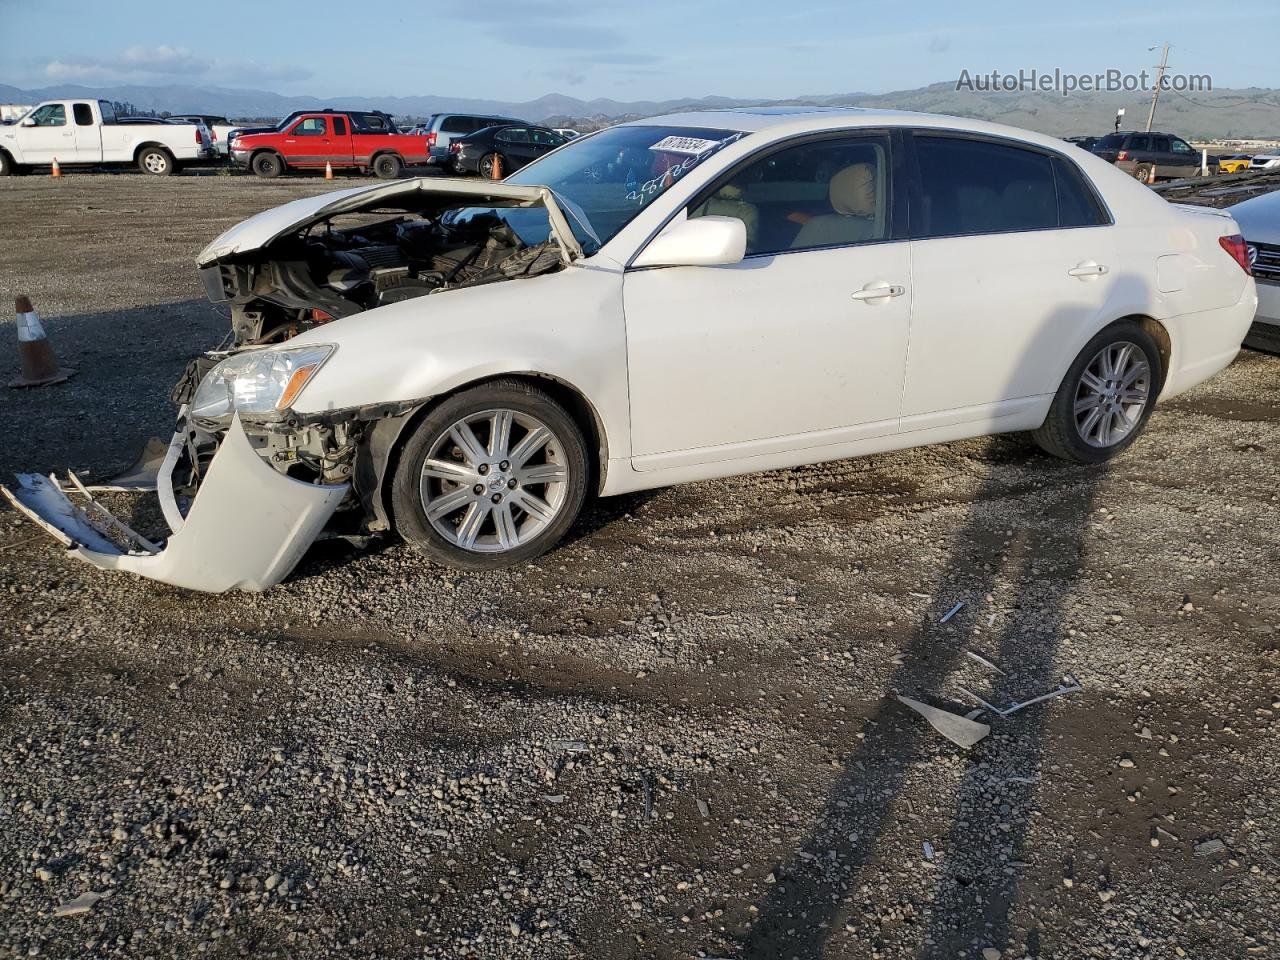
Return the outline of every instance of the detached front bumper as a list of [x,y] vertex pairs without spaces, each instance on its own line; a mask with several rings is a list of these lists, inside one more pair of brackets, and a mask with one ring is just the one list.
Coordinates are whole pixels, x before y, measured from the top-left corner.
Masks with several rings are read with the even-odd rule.
[[[20,475],[17,491],[0,488],[13,505],[70,549],[71,554],[103,570],[120,570],[186,589],[215,593],[238,589],[257,593],[282,582],[317,537],[349,490],[349,484],[319,485],[295,480],[274,470],[254,450],[237,417],[211,463],[185,519],[175,508],[171,483],[174,455],[167,458],[158,480],[158,491],[173,533],[161,550],[114,519],[81,488],[88,500],[84,510],[72,503],[56,480],[34,475]],[[186,435],[177,435],[171,453],[180,449]],[[132,544],[129,549],[116,545],[115,538]]]

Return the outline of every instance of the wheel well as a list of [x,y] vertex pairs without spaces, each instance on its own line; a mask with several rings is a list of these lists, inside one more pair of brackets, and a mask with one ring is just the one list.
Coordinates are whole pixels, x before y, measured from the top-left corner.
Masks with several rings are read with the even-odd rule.
[[260,147],[252,152],[250,156],[250,166],[255,158],[263,154],[270,154],[278,157],[281,161],[282,165],[286,165],[283,156],[276,149],[269,147]]
[[167,145],[156,142],[145,142],[140,144],[136,147],[133,155],[136,162],[140,156],[145,150],[153,148],[161,150],[167,154],[172,158],[173,156],[172,152]]
[[390,155],[395,157],[402,163],[404,163],[403,157],[397,150],[389,148],[384,148],[374,153],[370,159],[371,163],[375,162],[381,157]]
[[1163,385],[1169,374],[1172,357],[1172,344],[1170,335],[1164,325],[1153,318],[1143,315],[1132,315],[1118,319],[1116,323],[1126,321],[1134,323],[1146,331],[1155,341],[1161,357],[1162,377],[1159,389],[1163,389]]
[[394,476],[405,440],[431,410],[445,400],[459,393],[496,380],[513,380],[522,381],[543,391],[563,407],[580,430],[588,447],[591,475],[588,479],[588,490],[598,493],[603,487],[608,459],[607,437],[597,411],[580,391],[569,383],[548,375],[528,372],[488,376],[462,384],[447,392],[433,397],[410,413],[375,424],[363,445],[368,460],[362,497],[378,519],[392,522],[389,499],[386,495],[387,478]]

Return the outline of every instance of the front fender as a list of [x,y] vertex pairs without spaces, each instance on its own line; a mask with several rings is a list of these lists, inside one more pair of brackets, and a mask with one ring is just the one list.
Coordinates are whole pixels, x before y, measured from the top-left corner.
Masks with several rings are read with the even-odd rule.
[[625,326],[622,309],[622,272],[586,265],[568,267],[552,274],[442,292],[352,315],[311,330],[291,341],[291,345],[330,343],[338,348],[292,405],[297,414],[317,414],[374,404],[420,401],[477,381],[509,374],[545,375],[574,387],[598,413],[613,456],[629,456]]

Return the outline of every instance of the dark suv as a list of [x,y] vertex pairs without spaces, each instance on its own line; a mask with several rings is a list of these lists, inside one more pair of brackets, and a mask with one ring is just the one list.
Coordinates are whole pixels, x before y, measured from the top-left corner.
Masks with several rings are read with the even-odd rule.
[[1092,152],[1129,173],[1142,183],[1152,183],[1161,177],[1193,177],[1201,166],[1201,155],[1183,139],[1165,133],[1122,131],[1101,137],[1093,146]]

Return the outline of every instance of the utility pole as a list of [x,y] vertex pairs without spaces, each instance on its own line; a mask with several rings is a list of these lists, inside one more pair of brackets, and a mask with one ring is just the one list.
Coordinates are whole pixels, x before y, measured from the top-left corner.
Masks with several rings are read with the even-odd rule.
[[[1162,60],[1158,67],[1158,71],[1145,131],[1150,132],[1152,128],[1156,109],[1162,85],[1163,78],[1167,68],[1167,62],[1170,45],[1167,41],[1162,44]],[[1154,50],[1154,47],[1148,49]]]

